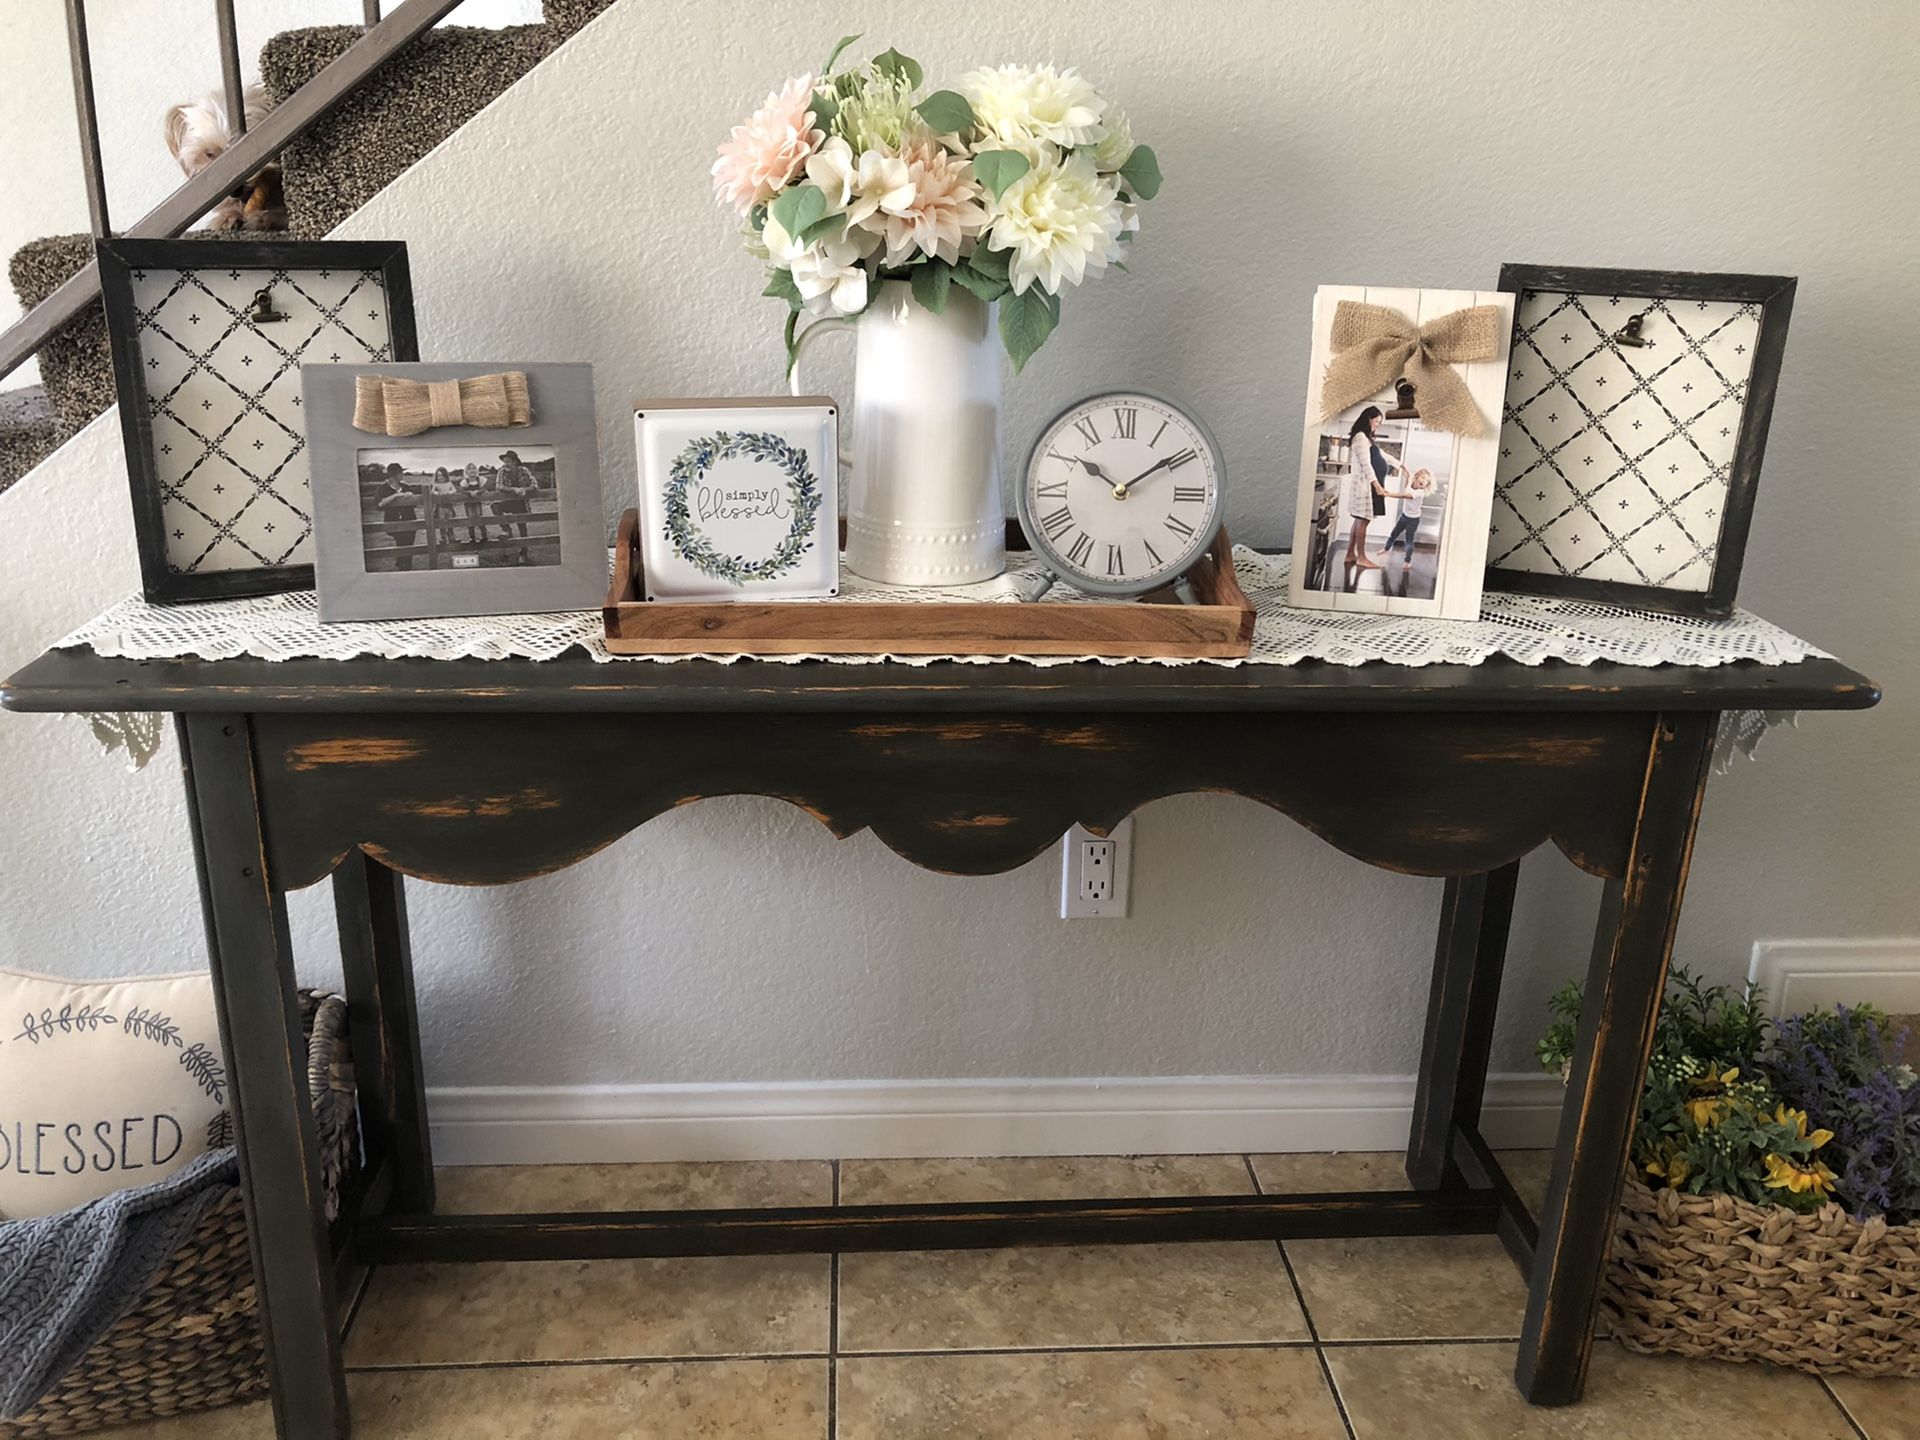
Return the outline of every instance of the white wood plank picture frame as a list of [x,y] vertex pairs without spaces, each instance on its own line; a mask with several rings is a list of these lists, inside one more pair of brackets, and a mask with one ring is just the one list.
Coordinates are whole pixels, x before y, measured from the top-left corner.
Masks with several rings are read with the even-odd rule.
[[[1514,297],[1501,292],[1322,285],[1316,292],[1307,403],[1301,450],[1289,602],[1299,607],[1357,613],[1395,613],[1470,620],[1479,614],[1499,447],[1500,409],[1505,383]],[[1486,423],[1483,435],[1468,438],[1424,426],[1416,416],[1396,415],[1397,397],[1392,388],[1323,421],[1320,417],[1321,384],[1330,359],[1333,313],[1342,299],[1387,306],[1420,325],[1461,308],[1489,305],[1499,309],[1502,346],[1493,358],[1456,366]],[[1371,497],[1348,487],[1349,429],[1370,404],[1384,413],[1374,443],[1413,473],[1426,472],[1424,488],[1411,491],[1399,477],[1388,487],[1418,498],[1383,498],[1379,513],[1366,516],[1362,550],[1378,570],[1347,563],[1358,501]]]

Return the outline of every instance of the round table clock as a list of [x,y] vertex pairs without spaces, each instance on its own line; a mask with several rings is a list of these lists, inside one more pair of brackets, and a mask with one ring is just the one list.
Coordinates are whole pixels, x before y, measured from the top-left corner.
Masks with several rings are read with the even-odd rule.
[[1213,542],[1223,519],[1224,466],[1219,448],[1205,425],[1189,411],[1159,396],[1131,390],[1099,394],[1069,406],[1045,426],[1030,452],[1017,496],[1019,519],[1029,542],[1058,577],[1087,592],[1112,596],[1141,595],[1179,581]]

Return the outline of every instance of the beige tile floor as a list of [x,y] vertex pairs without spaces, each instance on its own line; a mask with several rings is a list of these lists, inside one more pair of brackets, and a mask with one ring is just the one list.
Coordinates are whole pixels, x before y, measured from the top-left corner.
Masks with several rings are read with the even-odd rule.
[[[1792,1433],[1796,1440],[1920,1440],[1920,1381],[1832,1381],[1741,1366],[1641,1357],[1601,1343],[1582,1406],[1545,1412],[1524,1406],[1510,1383],[1524,1290],[1509,1260],[1485,1237],[862,1255],[392,1267],[372,1275],[354,1310],[346,1348],[356,1436],[364,1440],[950,1440],[1269,1440],[1528,1440]],[[441,1206],[455,1212],[1028,1199],[1403,1187],[1398,1155],[1257,1155],[760,1163],[443,1170]],[[104,1435],[103,1440],[267,1440],[273,1429],[264,1404]],[[1517,1186],[1536,1203],[1546,1168],[1537,1152],[1506,1157]]]

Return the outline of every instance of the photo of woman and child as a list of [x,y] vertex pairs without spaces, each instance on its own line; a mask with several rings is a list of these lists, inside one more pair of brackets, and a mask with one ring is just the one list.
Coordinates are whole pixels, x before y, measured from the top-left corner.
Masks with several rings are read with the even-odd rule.
[[554,450],[550,445],[493,453],[472,447],[442,449],[364,450],[357,457],[362,500],[363,557],[368,573],[509,566],[554,566],[560,564],[559,523]]
[[1436,594],[1448,483],[1451,474],[1455,436],[1426,428],[1414,415],[1389,417],[1378,405],[1369,404],[1331,419],[1319,434],[1313,498],[1314,528],[1306,581],[1308,589],[1428,600]]

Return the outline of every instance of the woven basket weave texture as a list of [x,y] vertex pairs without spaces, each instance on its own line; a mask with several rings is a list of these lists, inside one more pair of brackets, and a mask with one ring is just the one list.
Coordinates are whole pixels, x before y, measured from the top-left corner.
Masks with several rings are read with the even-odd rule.
[[[237,1186],[212,1203],[195,1230],[161,1269],[144,1299],[105,1334],[84,1357],[34,1408],[15,1421],[0,1421],[0,1440],[75,1435],[238,1403],[265,1394],[266,1382],[246,1222]],[[317,1126],[328,1218],[337,1215],[341,1196],[357,1172],[359,1150],[354,1078],[346,1035],[346,1004],[340,997],[301,991],[301,1019],[308,1036],[309,1084]]]
[[1630,1175],[1622,1201],[1605,1295],[1617,1338],[1634,1351],[1763,1363],[1817,1373],[1920,1377],[1920,1225],[1888,1226],[1883,1219],[1854,1220],[1835,1204],[1809,1215],[1753,1204],[1724,1194],[1693,1196],[1670,1190],[1655,1192]]

